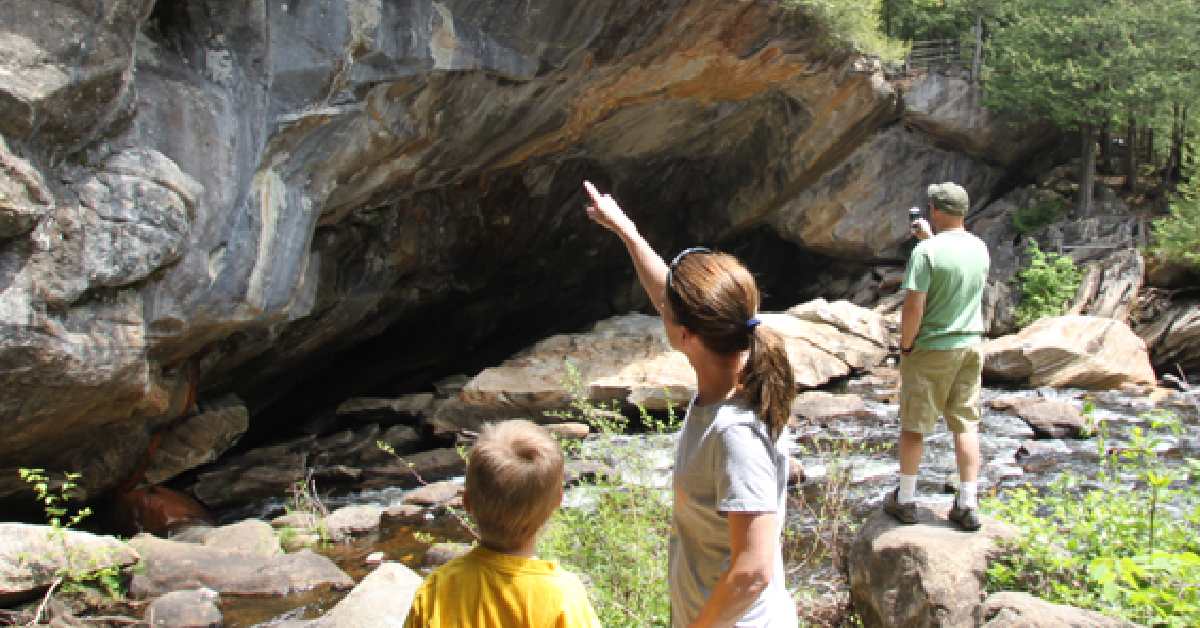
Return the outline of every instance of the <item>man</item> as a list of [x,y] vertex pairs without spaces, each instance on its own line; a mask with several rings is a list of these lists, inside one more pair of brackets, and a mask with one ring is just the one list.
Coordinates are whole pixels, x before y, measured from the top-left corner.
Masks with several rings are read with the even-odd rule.
[[986,244],[965,230],[964,222],[969,206],[967,192],[954,182],[930,185],[927,190],[929,213],[935,235],[931,235],[929,225],[923,218],[913,222],[913,234],[922,241],[912,250],[903,286],[906,291],[901,320],[901,432],[899,440],[900,486],[885,499],[884,510],[904,524],[917,523],[915,492],[924,437],[933,431],[939,415],[943,415],[954,438],[960,488],[948,517],[962,529],[975,532],[980,526],[977,510],[977,477],[980,461],[977,431],[982,358],[977,346],[984,331],[980,305],[990,263]]

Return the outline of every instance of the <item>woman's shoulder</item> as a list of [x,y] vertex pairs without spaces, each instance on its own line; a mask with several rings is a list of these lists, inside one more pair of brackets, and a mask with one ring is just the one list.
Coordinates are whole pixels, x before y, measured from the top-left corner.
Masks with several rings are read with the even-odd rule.
[[742,403],[735,400],[722,404],[716,411],[713,422],[713,430],[719,432],[748,429],[754,430],[763,425],[756,412]]

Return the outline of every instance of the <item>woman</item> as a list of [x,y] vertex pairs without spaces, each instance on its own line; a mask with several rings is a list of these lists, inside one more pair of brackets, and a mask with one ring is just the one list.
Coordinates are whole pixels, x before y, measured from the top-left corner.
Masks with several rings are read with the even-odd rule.
[[589,218],[617,234],[626,245],[640,281],[663,320],[670,345],[686,355],[697,376],[697,392],[690,405],[677,444],[674,473],[673,531],[668,562],[673,627],[739,626],[788,627],[797,625],[795,606],[785,587],[780,540],[785,511],[788,456],[779,437],[787,423],[795,390],[792,370],[779,336],[758,324],[759,293],[753,277],[734,257],[697,248],[684,250],[668,265],[655,253],[612,197],[583,182],[592,203],[586,209]]

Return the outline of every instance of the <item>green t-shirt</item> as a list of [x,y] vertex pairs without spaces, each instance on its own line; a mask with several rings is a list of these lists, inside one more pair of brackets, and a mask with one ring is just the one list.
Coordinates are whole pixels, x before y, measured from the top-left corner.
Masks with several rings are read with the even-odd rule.
[[981,309],[981,300],[990,264],[990,258],[985,244],[979,238],[964,230],[953,230],[940,233],[919,243],[914,249],[910,257],[903,285],[903,289],[927,293],[925,307],[915,346],[927,349],[953,349],[967,346],[977,343],[984,331]]

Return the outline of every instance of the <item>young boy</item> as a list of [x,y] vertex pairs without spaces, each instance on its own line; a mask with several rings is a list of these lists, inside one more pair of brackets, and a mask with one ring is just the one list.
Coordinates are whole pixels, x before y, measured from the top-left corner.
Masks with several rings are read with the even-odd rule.
[[559,568],[555,563],[534,558],[537,533],[561,503],[564,463],[560,447],[545,430],[526,420],[514,420],[484,427],[469,454],[463,505],[475,521],[481,541],[468,553],[445,564],[427,577],[415,596],[404,627],[409,628],[448,628],[519,627],[552,628],[599,627],[599,622],[578,577]]

